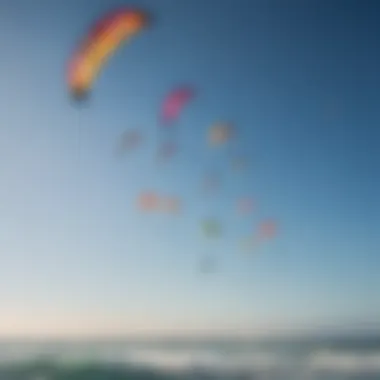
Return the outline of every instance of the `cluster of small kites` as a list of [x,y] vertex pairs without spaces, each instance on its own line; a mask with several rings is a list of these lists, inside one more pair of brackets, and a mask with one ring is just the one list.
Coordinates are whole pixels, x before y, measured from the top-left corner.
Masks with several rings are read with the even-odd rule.
[[[82,101],[87,98],[100,71],[112,54],[124,43],[140,32],[150,24],[150,15],[143,10],[128,8],[121,8],[107,14],[100,18],[91,29],[70,59],[67,78],[70,94],[78,102]],[[192,86],[178,86],[168,93],[161,107],[158,124],[160,128],[171,129],[178,124],[179,117],[184,107],[196,96],[196,92]],[[141,211],[148,213],[161,212],[176,214],[181,212],[183,205],[179,198],[162,195],[150,190],[139,194],[136,200],[137,205]],[[262,220],[250,235],[243,241],[244,247],[250,250],[254,249],[264,241],[272,238],[276,235],[277,224],[273,219]],[[217,122],[209,129],[208,140],[211,147],[216,148],[226,145],[236,135],[236,126],[229,122]],[[143,137],[138,129],[131,129],[124,132],[118,141],[115,154],[122,156],[137,149],[143,142]],[[201,222],[201,229],[204,236],[211,239],[220,238],[223,233],[222,224],[215,218],[209,218]],[[177,152],[177,146],[173,139],[167,139],[160,141],[157,153],[159,160],[166,160],[172,158]],[[254,203],[251,197],[245,197],[236,201],[236,210],[240,215],[253,213]],[[218,176],[209,173],[203,184],[206,189],[211,190],[219,186]],[[246,166],[246,160],[241,157],[234,159],[234,167],[241,169]],[[202,264],[204,270],[209,270],[213,265],[208,257]]]

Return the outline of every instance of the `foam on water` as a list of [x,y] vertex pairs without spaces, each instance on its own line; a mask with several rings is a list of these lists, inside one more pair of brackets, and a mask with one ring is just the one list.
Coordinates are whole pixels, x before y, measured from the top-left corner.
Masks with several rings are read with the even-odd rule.
[[[91,363],[99,368],[123,368],[126,372],[123,378],[134,379],[126,373],[134,368],[156,371],[172,376],[189,379],[208,377],[225,378],[231,379],[243,377],[253,379],[280,380],[361,379],[380,379],[380,344],[367,350],[355,349],[352,345],[348,350],[343,347],[333,349],[325,345],[298,344],[296,350],[291,342],[284,344],[265,346],[259,344],[239,347],[235,342],[232,349],[226,349],[226,343],[222,348],[217,345],[207,346],[200,344],[181,344],[179,348],[165,345],[150,344],[110,343],[97,344],[93,343],[83,344],[56,343],[26,344],[0,344],[0,372],[4,374],[3,368],[16,367],[32,361],[38,361],[59,367],[72,368]],[[38,373],[29,376],[46,380],[44,374]],[[112,380],[113,374],[98,378]],[[0,376],[0,380],[11,377]]]

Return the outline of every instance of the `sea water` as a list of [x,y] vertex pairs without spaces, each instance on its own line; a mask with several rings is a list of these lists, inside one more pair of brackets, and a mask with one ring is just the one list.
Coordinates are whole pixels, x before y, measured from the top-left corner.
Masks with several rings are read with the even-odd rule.
[[270,339],[235,340],[221,339],[206,340],[184,339],[137,340],[119,339],[81,342],[65,341],[1,341],[0,346],[0,380],[125,380],[143,380],[218,379],[305,380],[380,380],[380,337],[359,338]]

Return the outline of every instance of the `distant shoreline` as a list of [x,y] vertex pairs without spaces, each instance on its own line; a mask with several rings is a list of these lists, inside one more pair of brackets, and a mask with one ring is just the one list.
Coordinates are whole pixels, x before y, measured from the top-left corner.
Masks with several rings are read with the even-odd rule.
[[14,336],[6,335],[0,336],[0,344],[13,343],[39,344],[48,343],[87,343],[106,344],[108,343],[121,344],[147,343],[152,344],[173,344],[190,343],[205,344],[236,343],[271,342],[282,343],[297,342],[303,343],[319,341],[333,341],[345,343],[352,341],[364,340],[369,341],[380,341],[380,329],[372,330],[359,330],[354,330],[334,332],[330,331],[304,332],[298,332],[294,331],[290,332],[245,335],[235,334],[203,334],[197,333],[191,334],[180,334],[176,335],[172,334],[118,334],[80,335],[82,336],[68,335],[63,336],[59,335],[27,334]]

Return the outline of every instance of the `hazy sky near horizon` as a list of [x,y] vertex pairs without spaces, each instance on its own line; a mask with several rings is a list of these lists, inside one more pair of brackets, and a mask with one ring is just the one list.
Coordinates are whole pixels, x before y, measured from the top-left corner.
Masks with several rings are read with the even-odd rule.
[[[378,2],[366,0],[255,1],[251,0],[137,0],[133,4],[148,9],[154,16],[153,26],[120,49],[104,68],[87,106],[75,107],[69,99],[65,82],[65,64],[92,21],[123,2],[101,0],[66,2],[47,0],[0,0],[0,74],[2,78],[0,124],[0,334],[66,334],[238,329],[256,331],[287,327],[365,323],[380,320],[379,231],[380,222],[379,129],[380,92]],[[157,114],[164,95],[175,85],[189,82],[198,89],[198,98],[183,112],[177,133],[181,151],[166,167],[158,167],[153,161]],[[241,137],[232,148],[246,153],[251,166],[243,176],[229,170],[226,154],[215,164],[204,139],[208,126],[221,118],[234,121]],[[186,212],[180,217],[147,216],[139,213],[133,205],[137,192],[148,188],[183,197]],[[239,249],[239,242],[261,218],[275,218],[280,224],[279,236],[251,257]],[[125,129],[139,126],[147,141],[133,156],[121,162],[112,155],[115,141]],[[213,164],[223,169],[225,184],[213,201],[201,197],[198,189],[202,173]],[[219,242],[205,243],[198,230],[201,218],[216,214],[227,232]],[[234,199],[248,193],[258,204],[257,212],[245,220],[234,213]],[[207,252],[219,257],[217,272],[206,276],[197,271],[198,260]]]

